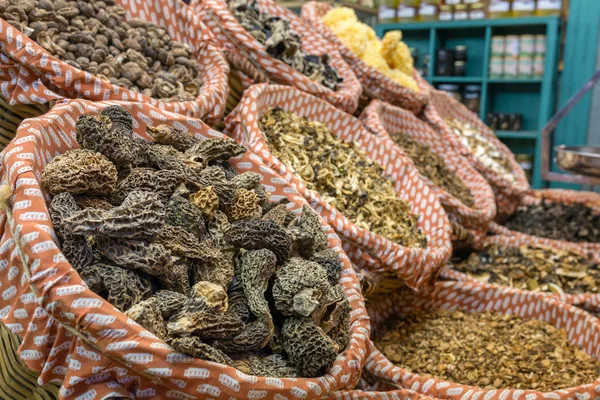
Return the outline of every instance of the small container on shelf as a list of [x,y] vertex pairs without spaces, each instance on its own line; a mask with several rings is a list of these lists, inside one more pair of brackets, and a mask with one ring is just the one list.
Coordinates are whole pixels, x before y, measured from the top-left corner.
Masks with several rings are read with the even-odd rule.
[[378,19],[379,23],[391,23],[397,21],[396,17],[397,7],[397,1],[391,0],[385,0],[381,2],[378,11]]
[[517,35],[508,35],[507,37],[506,35],[505,51],[505,55],[508,56],[517,57],[520,53],[520,47],[519,36]]
[[447,5],[442,5],[439,10],[438,19],[441,21],[449,21],[453,19],[454,7],[451,5],[449,5],[445,4]]
[[466,63],[463,61],[455,61],[454,64],[453,71],[453,75],[456,76],[465,76],[466,74]]
[[444,4],[449,5],[453,5],[453,6],[462,4],[464,2],[461,0],[445,0]]
[[396,16],[398,22],[415,22],[417,19],[417,12],[418,8],[416,7],[411,7],[407,6],[404,4],[400,4],[397,9]]
[[479,115],[480,111],[481,103],[481,85],[465,85],[464,101],[464,105],[469,109],[478,115]]
[[527,178],[530,183],[532,179],[533,167],[533,155],[529,154],[515,154],[515,159],[519,164],[524,171]]
[[533,76],[533,56],[526,54],[520,54],[518,62],[518,69],[517,74],[518,78],[523,78],[521,79],[530,78]]
[[452,50],[442,49],[438,49],[437,53],[436,76],[452,76],[453,72],[454,62],[454,53]]
[[526,34],[528,35],[521,35],[519,38],[519,55],[533,56],[535,53],[536,44],[536,40],[534,35]]
[[536,0],[513,0],[512,7],[512,15],[515,17],[523,17],[530,16],[534,15],[536,6]]
[[516,79],[518,75],[518,57],[512,56],[504,56],[503,71],[502,77],[506,79]]
[[499,125],[499,121],[498,114],[489,112],[486,119],[488,127],[493,130],[497,130]]
[[535,13],[536,16],[547,16],[560,15],[562,7],[562,0],[538,0]]
[[496,79],[501,78],[504,73],[504,58],[501,56],[492,56],[490,60],[489,69],[489,77],[493,79]]
[[521,114],[508,114],[508,124],[509,130],[517,131],[521,131],[522,129],[522,123],[523,115]]
[[490,0],[488,8],[488,17],[493,19],[498,18],[506,18],[511,16],[510,7],[510,2],[503,0]]
[[467,20],[469,17],[469,6],[466,4],[459,4],[454,6],[454,15],[453,19],[456,20]]
[[457,61],[461,61],[466,62],[467,60],[467,46],[465,45],[459,45],[455,47],[454,52],[454,60]]
[[481,0],[463,0],[463,3],[466,4],[475,4],[481,2]]
[[542,34],[537,34],[539,35],[535,35],[535,43],[534,47],[535,47],[534,51],[536,55],[545,55],[546,51],[546,35]]
[[472,20],[478,20],[485,19],[486,17],[486,11],[485,4],[481,2],[477,2],[470,5],[469,15],[469,19]]
[[421,76],[427,76],[429,75],[430,59],[430,55],[428,54],[426,54],[423,61]]
[[502,113],[498,113],[498,129],[501,130],[509,130],[510,126],[509,115],[507,114]]
[[462,98],[459,89],[459,85],[455,84],[440,84],[439,86],[438,84],[438,89],[447,92],[454,97],[457,101],[461,102]]
[[505,55],[506,51],[506,37],[501,35],[494,35],[493,37],[492,35],[491,48],[491,54],[493,58],[495,56],[502,57]]
[[545,56],[543,55],[537,55],[534,57],[533,64],[533,77],[536,78],[542,78],[544,74],[544,70]]
[[430,4],[427,2],[422,2],[419,8],[419,20],[422,21],[434,21],[438,19],[438,10],[439,6],[437,5]]

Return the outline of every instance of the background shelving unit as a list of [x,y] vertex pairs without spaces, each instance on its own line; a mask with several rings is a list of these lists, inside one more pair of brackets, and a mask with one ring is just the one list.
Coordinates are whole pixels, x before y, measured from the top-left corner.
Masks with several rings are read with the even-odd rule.
[[[446,83],[459,84],[463,90],[465,85],[474,84],[481,85],[481,103],[480,118],[485,121],[488,112],[523,114],[523,131],[496,131],[497,136],[508,145],[515,154],[532,154],[534,159],[532,182],[533,188],[541,188],[546,186],[541,177],[541,145],[540,130],[553,114],[555,106],[555,90],[558,75],[557,71],[560,21],[559,17],[526,17],[520,18],[456,21],[441,21],[406,23],[379,24],[376,28],[378,36],[382,37],[387,31],[400,29],[403,33],[403,40],[411,47],[415,47],[418,51],[417,67],[421,67],[426,54],[430,60],[428,75],[423,77],[435,86]],[[544,67],[544,76],[540,79],[495,79],[489,78],[488,70],[491,53],[491,39],[493,35],[508,35],[511,34],[546,34],[546,51]],[[453,48],[457,45],[464,45],[468,46],[466,69],[466,77],[447,77],[435,76],[437,50],[441,48]]]

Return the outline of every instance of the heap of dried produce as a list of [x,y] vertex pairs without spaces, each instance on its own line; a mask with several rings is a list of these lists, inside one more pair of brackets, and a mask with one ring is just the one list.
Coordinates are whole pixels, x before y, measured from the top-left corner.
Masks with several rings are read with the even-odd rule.
[[430,150],[428,146],[422,144],[416,141],[406,134],[402,133],[391,134],[393,141],[400,146],[411,159],[421,174],[427,177],[437,186],[443,189],[469,207],[472,207],[475,203],[474,199],[469,189],[456,174],[447,167],[443,158]]
[[336,7],[327,12],[321,20],[337,37],[343,44],[367,64],[392,80],[405,87],[418,92],[419,88],[416,81],[413,77],[414,62],[408,45],[402,41],[402,31],[387,31],[382,41],[377,37],[375,31],[368,25],[359,21],[355,12],[352,8],[344,7]]
[[436,376],[448,381],[490,389],[530,389],[544,392],[593,383],[600,372],[598,361],[567,340],[567,333],[539,320],[524,320],[516,315],[504,315],[489,311],[475,313],[441,310],[427,310],[412,314],[389,324],[380,340],[376,340],[376,345],[390,361],[401,367],[423,376]]
[[566,293],[575,294],[600,292],[600,271],[597,266],[581,255],[567,250],[561,250],[540,246],[502,247],[495,245],[488,245],[482,251],[472,254],[465,260],[455,263],[453,268],[481,281],[534,291],[552,292],[558,294]]
[[324,124],[304,118],[278,108],[274,108],[263,114],[260,120],[260,127],[273,154],[283,163],[292,168],[306,184],[308,188],[319,193],[323,199],[342,213],[356,225],[386,238],[405,247],[425,247],[427,238],[418,227],[418,216],[411,212],[409,203],[399,198],[394,189],[394,182],[388,177],[384,176],[384,169],[370,158],[354,143],[337,138]]
[[519,208],[515,214],[506,222],[506,227],[513,230],[536,236],[559,240],[565,240],[573,242],[600,242],[600,213],[582,203],[568,204],[543,200],[540,204],[531,205]]
[[226,161],[246,150],[230,139],[199,139],[166,126],[149,129],[155,143],[132,137],[133,118],[123,108],[112,105],[97,115],[83,115],[76,124],[76,134],[80,149],[70,150],[52,160],[42,173],[42,184],[53,197],[49,205],[52,221],[61,243],[62,252],[91,289],[178,351],[206,360],[227,364],[254,375],[315,377],[326,372],[349,341],[350,306],[340,284],[341,264],[337,252],[328,248],[328,241],[316,214],[306,205],[299,217],[287,209],[285,201],[271,203],[265,190],[260,184],[261,176],[252,172],[238,174]]
[[115,5],[115,0],[90,0],[86,1],[70,0],[0,0],[0,17],[24,33],[53,55],[70,65],[96,75],[112,83],[155,98],[167,101],[187,101],[195,99],[198,95],[202,82],[199,76],[199,66],[187,45],[172,39],[167,30],[148,22],[136,19],[125,22],[124,17],[126,12],[121,6]]
[[259,10],[257,0],[229,0],[228,4],[230,11],[247,32],[265,47],[266,52],[275,58],[280,60],[300,72],[311,80],[319,83],[330,89],[335,91],[343,79],[330,64],[330,58],[328,54],[318,55],[305,54],[302,48],[302,37],[292,31],[288,21]]
[[500,175],[504,179],[510,182],[516,181],[509,161],[503,153],[498,149],[474,127],[468,123],[464,123],[456,119],[448,119],[446,122],[464,145],[472,150],[473,155],[484,165]]

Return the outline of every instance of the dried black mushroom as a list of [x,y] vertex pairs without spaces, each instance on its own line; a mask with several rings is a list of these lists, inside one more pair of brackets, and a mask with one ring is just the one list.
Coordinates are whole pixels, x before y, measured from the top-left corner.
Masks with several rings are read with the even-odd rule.
[[0,5],[0,17],[24,33],[53,55],[70,65],[84,70],[96,75],[109,82],[155,98],[167,101],[189,101],[197,97],[203,82],[199,74],[200,67],[191,50],[187,45],[173,39],[168,31],[151,23],[137,19],[125,21],[126,10],[112,0],[59,0],[55,1],[43,0],[4,0]]
[[[99,115],[82,117],[76,128],[81,148],[76,153],[102,160],[103,171],[94,164],[89,172],[81,165],[77,176],[110,174],[113,183],[99,190],[89,182],[62,182],[48,206],[62,251],[91,290],[106,299],[136,322],[170,344],[176,351],[206,360],[238,367],[244,372],[258,375],[286,377],[316,376],[326,372],[339,352],[349,344],[350,307],[339,281],[342,266],[338,254],[329,248],[316,214],[307,206],[296,216],[284,201],[269,204],[267,193],[260,184],[261,176],[250,171],[239,175],[227,163],[227,159],[240,154],[244,149],[229,139],[201,140],[186,133],[162,126],[150,130],[156,142],[144,142],[132,138],[133,119],[122,107],[109,107]],[[46,174],[59,174],[70,166],[57,156],[46,168]]]

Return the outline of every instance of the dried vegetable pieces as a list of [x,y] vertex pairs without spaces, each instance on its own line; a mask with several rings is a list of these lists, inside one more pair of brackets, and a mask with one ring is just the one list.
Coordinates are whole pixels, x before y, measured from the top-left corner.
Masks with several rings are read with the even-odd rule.
[[546,247],[534,246],[507,247],[489,244],[480,251],[471,253],[467,259],[454,263],[452,268],[480,281],[508,286],[526,290],[549,292],[561,295],[565,293],[573,294],[594,293],[600,293],[600,271],[597,264],[593,263],[583,256],[568,250],[562,250]]
[[509,218],[505,224],[508,229],[525,233],[530,235],[552,239],[574,242],[600,242],[600,213],[596,210],[583,203],[574,202],[570,204],[543,200],[537,204],[519,207],[514,215]]
[[300,72],[311,80],[317,82],[334,91],[343,80],[336,70],[331,66],[328,54],[324,54],[319,56],[307,54],[302,50],[302,37],[291,30],[289,21],[260,11],[256,0],[249,1],[243,0],[228,0],[228,6],[233,15],[249,34],[264,46],[267,53],[285,63]]
[[448,381],[490,389],[512,388],[525,390],[532,389],[543,392],[594,383],[600,371],[600,363],[578,347],[568,342],[567,332],[540,320],[525,320],[516,315],[505,315],[490,311],[474,312],[439,310],[428,310],[407,315],[401,319],[389,322],[379,338],[375,340],[376,346],[391,362],[424,376],[436,376]]
[[83,148],[69,151],[50,162],[42,174],[42,184],[54,194],[48,208],[64,254],[92,290],[106,299],[132,319],[181,353],[236,367],[249,374],[277,377],[312,377],[324,374],[349,343],[350,306],[339,281],[342,265],[336,252],[327,248],[327,238],[321,228],[317,215],[306,205],[299,216],[287,210],[284,202],[270,203],[257,173],[249,172],[239,174],[227,163],[228,159],[244,153],[246,149],[229,139],[208,139],[203,141],[167,125],[149,129],[156,142],[148,142],[132,136],[132,116],[121,106],[109,106],[98,115],[84,114],[76,123],[77,140]]
[[426,245],[426,236],[417,226],[418,216],[411,212],[409,203],[397,197],[392,180],[384,175],[383,168],[367,156],[356,144],[337,138],[324,124],[304,118],[278,108],[272,108],[261,116],[260,127],[273,154],[282,162],[293,169],[302,179],[309,189],[317,191],[323,199],[337,209],[358,226],[373,232],[403,246],[421,248]]
[[411,159],[421,174],[430,179],[435,185],[440,187],[445,190],[466,205],[470,207],[474,206],[475,202],[474,198],[469,189],[458,177],[455,173],[450,170],[442,157],[432,152],[429,147],[418,142],[405,134],[399,132],[390,135],[393,141],[400,146]]
[[486,138],[471,124],[466,122],[462,122],[456,119],[447,119],[446,122],[449,127],[457,136],[460,142],[465,146],[471,149],[474,156],[486,167],[490,168],[508,182],[515,182],[515,177],[509,159]]
[[408,46],[402,40],[402,31],[393,31],[387,32],[382,41],[377,37],[375,31],[367,25],[359,21],[353,9],[346,7],[338,7],[330,10],[322,17],[322,21],[338,38],[341,42],[366,63],[392,80],[407,88],[418,92],[419,88],[416,81],[412,76],[413,72],[413,59]]
[[28,36],[53,55],[70,65],[96,75],[111,83],[151,97],[166,101],[191,101],[197,97],[203,83],[200,77],[198,61],[193,58],[190,48],[185,44],[172,39],[168,31],[153,24],[139,19],[125,21],[126,10],[111,0],[95,0],[87,1],[65,0],[52,1],[44,0],[5,0],[0,3],[0,17]]

